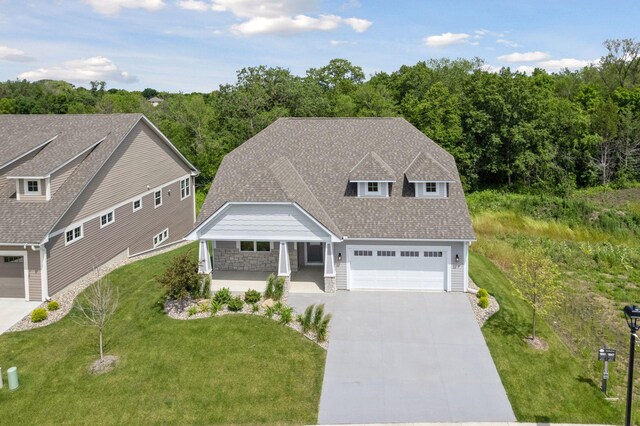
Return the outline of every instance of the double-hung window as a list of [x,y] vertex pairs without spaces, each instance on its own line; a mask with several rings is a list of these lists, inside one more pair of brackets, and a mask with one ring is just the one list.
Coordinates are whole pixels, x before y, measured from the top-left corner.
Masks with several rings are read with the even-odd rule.
[[76,241],[82,238],[83,236],[83,226],[81,225],[74,228],[70,229],[65,232],[65,245],[67,245]]
[[186,198],[190,196],[191,191],[190,182],[190,178],[187,178],[180,181],[181,196],[181,200]]
[[156,208],[162,205],[162,190],[159,190],[154,192],[154,207]]
[[115,220],[115,211],[111,211],[103,215],[101,215],[100,220],[100,227],[102,228],[114,222]]

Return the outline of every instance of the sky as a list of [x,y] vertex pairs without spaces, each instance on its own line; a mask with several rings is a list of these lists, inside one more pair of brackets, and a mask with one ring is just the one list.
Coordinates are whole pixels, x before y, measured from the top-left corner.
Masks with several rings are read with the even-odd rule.
[[325,66],[333,58],[344,58],[361,67],[368,76],[381,71],[392,72],[402,66],[433,58],[482,58],[491,72],[505,65],[527,73],[538,66],[552,72],[565,68],[576,69],[598,60],[605,52],[602,41],[613,38],[640,38],[640,1],[512,0],[455,1],[433,0],[75,0],[0,0],[0,80],[25,79],[35,81],[42,79],[61,79],[87,87],[92,80],[105,80],[108,88],[139,90],[149,87],[162,91],[209,92],[236,80],[236,72],[243,67],[262,65],[287,68],[294,74],[304,75],[308,68]]

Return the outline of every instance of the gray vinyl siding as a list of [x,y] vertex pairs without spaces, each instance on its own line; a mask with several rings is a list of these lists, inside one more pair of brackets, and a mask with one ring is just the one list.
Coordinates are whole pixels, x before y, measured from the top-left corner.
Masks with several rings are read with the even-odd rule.
[[[451,247],[451,257],[449,260],[451,267],[451,291],[464,291],[464,266],[465,262],[464,255],[464,242],[432,241],[390,241],[385,240],[381,241],[364,241],[348,240],[349,249],[356,245],[373,245],[382,246],[386,245],[419,246]],[[337,267],[336,273],[337,283],[337,287],[341,289],[339,278],[340,274]],[[345,289],[346,287],[346,265],[344,265],[344,274]],[[455,262],[456,253],[459,257],[459,263]],[[339,251],[336,247],[336,253]]]
[[[334,257],[335,261],[336,283],[336,288],[339,290],[347,290],[347,262],[345,261],[346,257],[346,244],[343,242],[334,244]],[[341,252],[343,259],[342,261],[338,261],[338,256]]]
[[[20,196],[20,201],[46,201],[46,179],[18,179],[18,187],[17,191]],[[28,180],[35,180],[39,181],[38,186],[39,191],[38,194],[25,194],[25,182]]]
[[83,161],[87,154],[83,154],[51,175],[51,182],[50,186],[51,196],[53,196],[60,187],[66,180],[75,170],[79,163]]
[[[0,246],[0,251],[15,251],[26,252],[29,272],[29,299],[33,301],[37,301],[42,299],[40,265],[40,252],[32,250],[30,245],[25,248],[21,246]],[[20,287],[18,290],[15,279],[11,278],[15,276],[16,270],[7,271],[3,271],[2,265],[0,265],[0,287],[2,287],[4,281],[10,281],[15,288],[10,292],[15,295],[6,295],[0,290],[1,297],[25,297],[24,290],[24,265],[20,264]]]
[[[90,216],[144,192],[191,173],[188,167],[142,120],[132,130],[111,157],[96,175],[56,226],[55,230],[63,229],[75,221]],[[179,200],[179,190],[175,192]],[[192,186],[192,193],[196,189]]]
[[297,208],[291,205],[273,204],[248,204],[246,205],[231,205],[202,230],[201,238],[239,238],[245,240],[273,240],[276,235],[278,240],[299,241],[312,241],[317,242],[329,240],[328,233]]
[[48,252],[49,293],[52,295],[120,254],[128,250],[130,255],[153,249],[153,237],[168,228],[170,236],[164,245],[181,240],[193,226],[193,194],[181,201],[179,181],[163,188],[163,205],[154,209],[152,193],[143,197],[141,209],[133,213],[132,202],[115,209],[115,221],[100,229],[100,218],[96,217],[83,224],[83,238],[66,245],[64,232],[52,238],[47,244]]

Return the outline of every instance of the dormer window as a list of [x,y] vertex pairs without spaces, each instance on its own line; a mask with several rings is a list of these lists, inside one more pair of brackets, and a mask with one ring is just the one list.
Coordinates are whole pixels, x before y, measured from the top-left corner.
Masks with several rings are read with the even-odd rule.
[[417,197],[440,198],[444,198],[448,196],[448,182],[414,182],[415,188],[415,196]]
[[37,180],[26,180],[25,183],[25,194],[30,195],[40,195],[40,188],[39,181]]
[[366,195],[379,195],[380,193],[380,187],[379,182],[368,182],[367,185]]
[[425,193],[437,193],[437,183],[435,182],[426,182],[425,185]]

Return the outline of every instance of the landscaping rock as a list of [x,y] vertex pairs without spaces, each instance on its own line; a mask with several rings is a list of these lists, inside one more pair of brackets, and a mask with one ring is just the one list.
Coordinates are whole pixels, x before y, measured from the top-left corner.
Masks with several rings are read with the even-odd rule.
[[477,285],[469,278],[469,290],[468,297],[475,315],[478,324],[482,327],[487,320],[494,314],[499,311],[500,307],[496,299],[491,295],[489,295],[489,305],[486,309],[481,308],[478,304],[478,299],[476,294],[478,289]]
[[261,304],[262,307],[266,309],[267,308],[272,307],[275,305],[275,301],[272,299],[265,299]]

